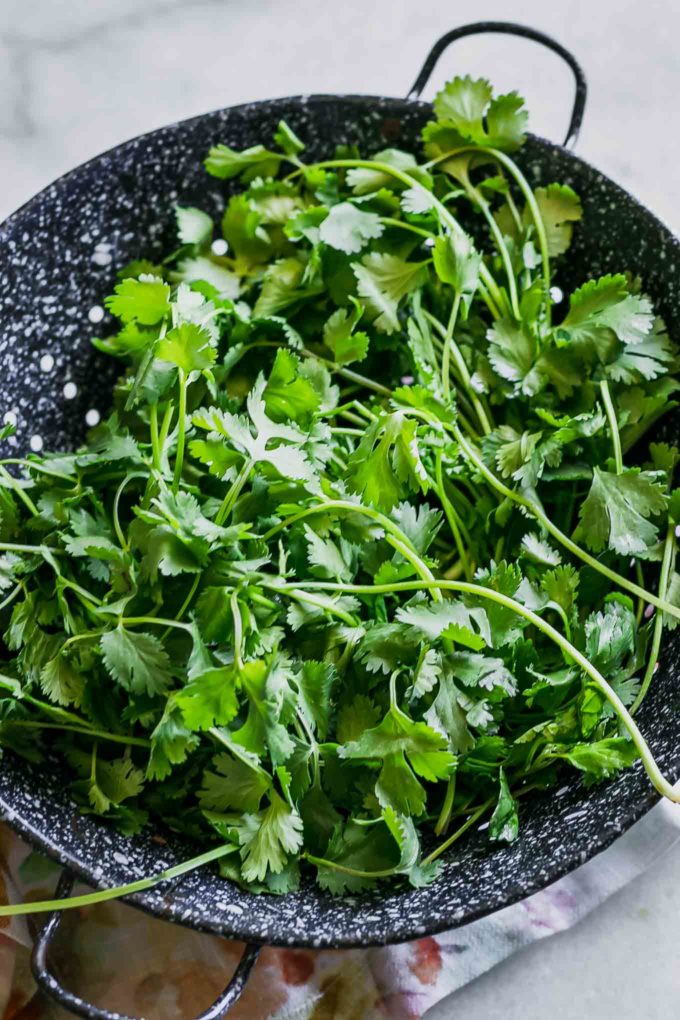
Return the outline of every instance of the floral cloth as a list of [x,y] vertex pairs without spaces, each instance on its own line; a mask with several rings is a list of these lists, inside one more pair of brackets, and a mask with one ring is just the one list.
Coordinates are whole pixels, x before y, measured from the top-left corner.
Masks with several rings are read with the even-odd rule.
[[[467,926],[442,935],[399,946],[378,949],[317,952],[269,948],[263,951],[243,996],[230,1014],[237,1020],[410,1020],[423,1017],[430,1007],[524,945],[567,928],[641,872],[680,838],[680,809],[663,802],[621,838],[609,850],[538,894]],[[54,955],[62,983],[100,1005],[145,1020],[181,1020],[197,1015],[218,995],[239,957],[241,946],[152,919],[141,912],[116,902],[67,913]],[[0,1017],[4,1020],[66,1020],[67,1014],[37,994],[28,965],[35,918],[0,919]],[[0,903],[45,898],[53,894],[57,869],[21,842],[9,829],[0,825]]]

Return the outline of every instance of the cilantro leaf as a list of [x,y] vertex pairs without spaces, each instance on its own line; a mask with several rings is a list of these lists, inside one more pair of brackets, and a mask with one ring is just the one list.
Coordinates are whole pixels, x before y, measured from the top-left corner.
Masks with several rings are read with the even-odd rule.
[[517,803],[511,794],[503,767],[499,772],[500,783],[499,798],[491,818],[489,828],[490,839],[508,842],[513,842],[519,834],[519,822],[517,808]]
[[303,824],[301,817],[272,789],[270,796],[270,804],[264,811],[244,816],[244,824],[239,831],[239,841],[241,846],[242,874],[246,881],[263,881],[268,871],[276,874],[284,870],[289,855],[294,853],[301,847]]
[[189,323],[184,323],[169,331],[156,347],[155,352],[157,358],[162,361],[166,361],[175,365],[188,376],[193,371],[200,372],[208,369],[215,363],[217,352],[212,344],[210,335],[195,324]]
[[136,321],[143,325],[154,325],[162,320],[170,311],[169,297],[171,288],[156,276],[142,276],[139,280],[130,278],[124,280],[117,285],[113,295],[105,299],[105,305],[110,312],[126,323]]
[[369,338],[365,332],[354,332],[354,328],[363,310],[359,305],[358,313],[352,314],[342,308],[337,309],[329,318],[324,325],[323,336],[324,344],[332,353],[334,362],[340,366],[365,359],[369,349]]
[[[515,92],[493,98],[493,91],[489,81],[466,76],[456,78],[449,82],[437,94],[434,101],[435,114],[441,126],[447,129],[446,149],[471,143],[513,152],[523,144],[527,118],[522,99]],[[430,136],[425,133],[426,142]]]
[[580,521],[578,532],[590,549],[598,553],[607,546],[617,552],[626,555],[642,553],[657,540],[658,528],[649,518],[664,511],[667,505],[667,495],[659,473],[630,468],[617,475],[603,470],[596,466],[593,470],[593,480],[589,493],[579,511]]
[[141,632],[130,631],[120,626],[104,634],[101,639],[101,645],[104,664],[111,677],[125,689],[135,693],[159,694],[167,690],[172,678],[172,668],[170,659],[161,642],[155,636]]
[[201,247],[207,243],[212,236],[214,226],[211,217],[201,210],[195,207],[185,207],[177,205],[175,208],[178,236],[181,243]]
[[422,263],[408,262],[397,256],[385,253],[375,252],[365,256],[360,263],[353,263],[352,268],[357,281],[358,294],[364,299],[368,311],[373,318],[375,326],[380,332],[393,333],[400,327],[397,312],[399,303],[406,295],[422,284],[424,277],[424,267]]
[[319,237],[322,242],[349,255],[358,253],[370,240],[379,238],[383,232],[384,228],[379,216],[374,213],[363,211],[350,202],[344,202],[333,206],[320,226]]

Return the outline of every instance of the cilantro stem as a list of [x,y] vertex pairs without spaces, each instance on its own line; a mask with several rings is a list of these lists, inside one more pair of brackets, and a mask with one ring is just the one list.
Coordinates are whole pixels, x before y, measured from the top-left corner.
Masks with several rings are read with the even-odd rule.
[[39,555],[44,557],[43,549],[49,549],[49,552],[56,555],[62,554],[62,550],[52,548],[45,546],[38,546],[18,543],[0,542],[0,550],[5,551]]
[[409,223],[405,221],[389,217],[380,217],[381,222],[386,226],[391,227],[400,228],[421,236],[426,239],[433,238],[435,236],[432,232]]
[[461,297],[460,293],[456,293],[453,302],[444,338],[444,346],[441,369],[441,377],[443,394],[446,401],[450,400],[450,366],[451,348],[454,343],[453,335],[460,305]]
[[672,784],[663,777],[647,744],[632,717],[619,697],[598,669],[565,637],[554,627],[534,612],[508,596],[482,585],[467,582],[436,579],[431,582],[425,580],[396,582],[382,585],[362,585],[339,583],[305,581],[306,586],[315,589],[341,592],[349,594],[392,594],[399,591],[412,591],[426,587],[459,592],[497,603],[524,618],[550,639],[582,669],[599,689],[612,706],[624,726],[628,731],[651,781],[658,792],[673,802],[680,803],[680,790],[675,791]]
[[493,427],[489,415],[478,395],[473,388],[470,373],[461,351],[452,335],[446,330],[435,316],[423,309],[424,316],[442,335],[444,339],[444,356],[445,358],[449,349],[463,386],[474,408],[481,426],[485,434],[491,433]]
[[371,871],[365,871],[352,868],[324,858],[317,857],[308,853],[301,855],[311,864],[317,867],[328,868],[349,875],[366,879],[375,879],[393,876],[397,873],[396,866],[386,869]]
[[161,468],[160,461],[160,453],[158,423],[158,408],[156,403],[150,405],[149,410],[149,418],[150,434],[152,450],[152,458],[155,469],[160,473]]
[[119,623],[124,627],[132,627],[142,625],[157,625],[175,629],[181,629],[191,633],[191,625],[175,620],[147,615],[143,616],[121,617]]
[[422,866],[432,863],[437,859],[473,825],[495,802],[495,798],[491,798],[486,801],[475,811],[474,811],[460,827],[421,862]]
[[[332,362],[326,362],[336,373],[347,379],[383,396],[391,396],[391,390],[383,385],[350,369],[334,367]],[[319,358],[318,360],[325,360]]]
[[234,661],[238,671],[242,673],[243,667],[243,660],[242,656],[243,642],[243,631],[242,618],[238,601],[238,593],[235,589],[230,596],[230,608],[233,620],[234,634],[233,649]]
[[159,883],[173,879],[212,862],[236,850],[232,844],[223,844],[200,855],[166,869],[154,876],[111,888],[62,899],[57,899],[20,904],[0,905],[0,917],[4,917],[58,911],[84,907],[130,895],[152,888]]
[[502,483],[488,468],[477,453],[470,447],[456,425],[450,427],[454,434],[465,457],[495,490],[516,504],[530,511],[543,527],[565,548],[579,559],[619,586],[680,620],[680,608],[676,607],[606,566],[575,543],[556,526],[540,507]]
[[135,478],[147,478],[146,474],[142,472],[131,472],[125,476],[118,486],[115,494],[112,511],[113,525],[120,545],[124,552],[129,552],[129,544],[126,539],[120,524],[119,515],[119,506],[122,495],[129,482]]
[[259,764],[256,757],[253,753],[246,750],[240,745],[227,737],[221,728],[213,727],[207,731],[210,735],[225,747],[237,758],[255,772],[267,780],[271,785],[272,779],[270,774],[264,769]]
[[450,823],[456,788],[456,775],[454,771],[453,776],[449,779],[444,799],[440,813],[434,829],[435,834],[439,835],[447,829]]
[[31,460],[23,458],[5,458],[0,461],[1,466],[9,464],[20,465],[30,469],[36,470],[49,476],[61,479],[73,484],[75,480],[74,476],[70,476],[55,470],[47,466]]
[[159,433],[159,445],[161,454],[165,446],[170,429],[174,410],[174,400],[169,400],[165,410]]
[[621,474],[624,468],[620,436],[616,413],[612,399],[610,390],[607,379],[600,382],[600,388],[603,401],[610,428],[612,442],[614,455],[616,475]]
[[500,256],[504,267],[508,283],[508,289],[512,314],[517,321],[521,320],[516,280],[509,251],[497,223],[492,214],[488,203],[479,190],[473,186],[464,174],[463,183],[466,191],[471,201],[477,204],[486,220]]
[[[335,509],[364,515],[372,519],[381,525],[386,532],[387,540],[414,568],[419,575],[425,580],[435,582],[434,576],[420,557],[407,536],[387,517],[378,511],[363,505],[340,500],[328,500],[305,509],[290,517],[285,519],[270,529],[262,536],[263,541],[267,541],[289,526],[309,516]],[[438,602],[442,596],[433,595]]]
[[215,519],[215,523],[220,526],[223,524],[241,492],[248,478],[248,476],[253,466],[253,461],[249,458],[244,463],[238,475],[227,492],[220,506]]
[[182,472],[185,446],[186,428],[187,390],[188,389],[187,376],[183,369],[178,369],[179,391],[178,414],[178,428],[176,454],[172,488],[175,495],[178,491]]
[[550,287],[551,276],[549,250],[547,236],[541,213],[532,189],[522,172],[514,161],[501,151],[490,147],[478,146],[465,146],[453,150],[431,161],[427,166],[433,166],[454,156],[469,152],[491,155],[498,162],[507,169],[519,187],[530,211],[536,230],[542,262],[542,273],[544,282],[546,321],[549,326],[551,318]]
[[551,316],[551,305],[550,294],[551,274],[549,250],[547,236],[541,212],[532,189],[522,172],[514,161],[501,151],[493,148],[479,150],[490,154],[507,169],[518,185],[530,211],[536,230],[542,262],[542,273],[544,282],[546,322],[550,326]]
[[7,481],[9,486],[17,495],[33,516],[39,516],[39,511],[31,499],[18,482],[7,470],[4,465],[0,464],[0,476]]
[[104,740],[115,743],[141,747],[148,749],[152,746],[151,741],[132,736],[112,733],[107,731],[94,729],[84,725],[80,726],[63,723],[53,723],[36,720],[5,720],[4,725],[16,727],[58,730],[82,734],[96,740]]
[[[181,620],[190,604],[195,594],[201,579],[201,574],[197,573],[195,576],[189,591],[175,617],[176,622]],[[164,639],[167,635],[168,631],[166,631],[163,637]]]
[[23,589],[23,585],[20,581],[8,596],[7,595],[0,604],[0,611],[1,611],[11,604],[11,603]]
[[[657,610],[655,618],[647,666],[639,692],[630,709],[631,716],[635,714],[638,710],[647,693],[657,665],[664,623],[663,613]],[[659,582],[659,597],[666,597],[675,556],[675,524],[670,524],[667,531],[665,542]]]
[[466,548],[462,538],[460,524],[462,524],[454,508],[445,491],[442,467],[442,451],[438,450],[436,455],[435,464],[436,490],[445,513],[458,553],[461,562],[467,579],[472,580],[472,575]]
[[296,601],[314,606],[339,618],[350,627],[356,627],[357,623],[356,618],[349,613],[326,600],[321,599],[308,592],[298,588],[291,588],[283,589],[276,585],[270,585],[271,589],[284,594]]

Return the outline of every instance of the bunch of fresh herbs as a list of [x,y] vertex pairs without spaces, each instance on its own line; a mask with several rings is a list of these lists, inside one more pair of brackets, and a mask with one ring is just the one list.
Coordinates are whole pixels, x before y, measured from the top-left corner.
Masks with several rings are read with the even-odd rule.
[[673,570],[680,494],[672,489],[678,449],[646,438],[678,391],[676,349],[638,281],[622,273],[587,280],[555,309],[553,283],[582,213],[578,195],[558,182],[532,189],[511,155],[523,145],[526,113],[516,93],[494,97],[487,81],[457,78],[440,91],[423,134],[424,157],[391,148],[365,159],[345,145],[327,162],[306,163],[303,142],[282,122],[271,148],[214,146],[205,161],[208,174],[244,185],[229,196],[219,228],[197,207],[177,207],[178,247],[161,265],[141,260],[126,267],[105,306],[121,325],[96,346],[122,362],[111,415],[78,451],[3,461],[0,495],[0,610],[5,643],[0,688],[0,742],[33,761],[56,753],[67,765],[78,805],[132,833],[157,820],[208,847],[224,875],[255,891],[284,892],[296,888],[303,865],[331,892],[356,891],[399,875],[417,886],[433,881],[440,855],[487,812],[490,840],[512,841],[520,830],[520,798],[554,785],[563,769],[578,769],[587,785],[608,778],[641,757],[656,789],[673,798],[632,718],[649,688],[663,633],[680,619],[680,576]]

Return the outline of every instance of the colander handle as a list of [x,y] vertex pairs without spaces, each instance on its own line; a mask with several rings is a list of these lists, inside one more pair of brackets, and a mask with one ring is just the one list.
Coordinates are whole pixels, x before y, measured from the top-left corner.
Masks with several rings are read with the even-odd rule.
[[[64,988],[49,968],[47,958],[50,945],[59,927],[63,912],[57,911],[51,915],[36,939],[31,959],[31,970],[36,983],[46,995],[74,1015],[91,1020],[135,1020],[128,1016],[103,1009],[85,1001],[72,992]],[[234,973],[225,989],[207,1010],[201,1013],[197,1020],[221,1020],[240,997],[261,949],[254,944],[247,944]],[[73,888],[74,876],[64,871],[55,892],[58,897],[67,897]]]
[[462,38],[473,35],[491,33],[512,35],[536,41],[559,55],[569,66],[573,74],[575,82],[575,94],[571,117],[564,144],[565,148],[571,148],[576,141],[582,124],[587,94],[587,83],[583,70],[574,56],[562,45],[550,36],[533,28],[509,22],[495,21],[484,21],[461,26],[447,33],[436,42],[430,51],[407,97],[413,99],[420,97],[441,55],[450,44]]

